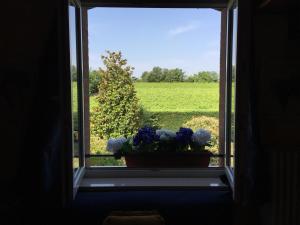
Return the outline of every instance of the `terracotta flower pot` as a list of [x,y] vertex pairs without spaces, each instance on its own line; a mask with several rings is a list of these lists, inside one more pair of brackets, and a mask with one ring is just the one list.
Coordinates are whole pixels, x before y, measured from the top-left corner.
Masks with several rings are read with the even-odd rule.
[[210,158],[212,154],[210,151],[205,150],[201,152],[185,152],[161,153],[157,152],[149,153],[134,153],[125,155],[125,159],[127,167],[134,168],[132,167],[147,168],[185,168],[208,167],[210,162]]

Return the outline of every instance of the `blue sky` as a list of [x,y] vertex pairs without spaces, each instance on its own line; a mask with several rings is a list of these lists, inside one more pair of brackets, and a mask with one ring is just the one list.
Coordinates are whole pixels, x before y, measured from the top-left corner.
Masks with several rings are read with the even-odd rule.
[[220,12],[212,9],[148,9],[120,8],[94,8],[89,11],[89,58],[90,68],[95,69],[103,66],[100,57],[106,50],[115,51],[121,51],[124,58],[128,59],[128,64],[135,67],[134,76],[140,76],[143,71],[150,70],[155,66],[159,66],[163,68],[182,68],[188,75],[205,70],[219,72],[220,36]]

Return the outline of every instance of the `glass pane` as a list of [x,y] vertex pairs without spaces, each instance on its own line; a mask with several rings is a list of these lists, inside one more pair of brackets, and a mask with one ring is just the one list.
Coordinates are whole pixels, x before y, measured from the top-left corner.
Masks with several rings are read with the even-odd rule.
[[[109,138],[127,137],[131,138],[135,136],[139,128],[147,126],[168,130],[168,146],[158,147],[154,145],[149,149],[156,149],[158,153],[166,151],[169,155],[167,166],[172,159],[173,153],[185,151],[192,152],[196,150],[190,146],[186,148],[174,145],[172,138],[181,127],[190,128],[195,131],[201,128],[207,130],[211,133],[211,140],[210,145],[204,148],[215,154],[219,154],[219,89],[221,12],[213,9],[170,9],[110,8],[101,7],[88,10],[89,58],[90,72],[89,76],[90,106],[90,155],[86,157],[86,164],[92,166],[128,166],[125,156],[119,159],[112,157],[113,151],[106,148]],[[220,166],[219,158],[211,157],[209,166]],[[126,62],[122,67],[129,66],[135,68],[125,71],[118,66]],[[127,61],[118,64],[119,56],[117,57],[119,50],[122,54],[120,58]],[[136,109],[140,110],[139,115],[135,117]],[[185,156],[181,155],[180,161],[182,162]],[[115,53],[110,55],[106,50]],[[124,111],[130,112],[125,116]],[[191,162],[185,167],[192,166]],[[101,55],[107,57],[102,60]]]
[[236,3],[233,7],[232,11],[233,15],[232,26],[232,49],[231,70],[231,119],[231,131],[230,135],[231,139],[230,146],[230,152],[232,156],[230,162],[230,167],[234,169],[234,165],[235,145],[235,107],[236,97],[235,99],[236,91],[236,62],[237,42],[237,8]]
[[78,83],[77,56],[76,35],[77,37],[76,30],[76,10],[75,6],[71,5],[69,7],[69,18],[70,40],[70,51],[71,73],[71,78],[72,86],[71,84],[72,96],[72,112],[73,134],[73,165],[74,173],[79,167],[79,115],[79,111],[78,106],[79,108],[78,99],[79,101],[78,94]]

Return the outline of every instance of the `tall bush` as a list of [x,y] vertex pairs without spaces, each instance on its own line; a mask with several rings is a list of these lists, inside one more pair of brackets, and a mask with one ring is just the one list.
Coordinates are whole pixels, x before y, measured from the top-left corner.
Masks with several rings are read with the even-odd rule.
[[168,69],[170,70],[165,69],[166,71],[165,82],[183,82],[184,80],[185,75],[182,69],[176,68],[174,69]]
[[191,120],[187,121],[183,126],[191,128],[194,130],[201,128],[209,130],[211,133],[212,138],[211,139],[211,144],[212,146],[207,149],[209,149],[214,153],[218,153],[219,141],[219,121],[218,119],[214,117],[202,116],[194,116]]
[[99,91],[99,87],[101,76],[99,71],[98,70],[94,70],[89,73],[89,94],[92,95],[97,94]]
[[113,52],[107,51],[107,55],[101,57],[105,68],[100,70],[101,78],[99,88],[99,93],[97,97],[97,104],[91,116],[91,129],[93,134],[101,138],[106,138],[122,136],[129,136],[136,132],[139,126],[140,120],[140,109],[132,79],[133,67],[127,65],[127,60],[122,58],[121,52]]
[[213,82],[217,82],[219,81],[219,77],[218,73],[217,73],[213,71],[201,71],[203,72],[198,72],[198,73],[193,75],[193,76],[187,78],[187,81],[190,82],[201,82],[205,83],[208,82],[206,83]]

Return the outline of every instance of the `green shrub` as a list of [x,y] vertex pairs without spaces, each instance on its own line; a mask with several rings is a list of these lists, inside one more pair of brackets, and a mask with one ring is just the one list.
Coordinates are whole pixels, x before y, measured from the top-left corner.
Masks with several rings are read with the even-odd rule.
[[159,68],[161,67],[156,66],[150,71],[146,71],[142,73],[141,80],[144,82],[183,82],[184,80],[185,75],[182,69],[177,68],[173,69]]
[[77,67],[74,65],[72,65],[71,68],[71,75],[72,81],[77,81],[78,77],[77,71]]
[[[123,166],[126,164],[125,163],[124,159],[116,159],[113,157],[98,157],[92,156],[88,158],[86,158],[86,163],[90,166]],[[90,139],[90,153],[91,155],[106,154],[112,154],[112,153],[107,151],[106,149],[107,141],[106,139],[102,139],[91,134]]]
[[90,153],[93,154],[107,154],[108,152],[107,153],[106,148],[107,140],[106,139],[102,139],[96,136],[91,134],[90,139]]
[[211,132],[211,136],[212,136],[211,142],[212,146],[207,148],[210,150],[214,153],[218,153],[219,137],[219,121],[218,119],[214,117],[200,116],[196,116],[182,125],[185,127],[188,127],[194,130],[201,128],[205,129]]
[[92,166],[125,166],[126,164],[124,159],[123,158],[119,159],[115,159],[114,157],[91,157],[87,159],[86,160],[87,165]]
[[187,82],[200,82],[204,83],[217,82],[219,81],[219,77],[218,73],[217,73],[213,71],[201,71],[203,72],[198,72],[198,73],[188,77],[186,79]]
[[140,109],[140,119],[141,117],[140,123],[140,127],[149,126],[153,127],[153,128],[157,129],[161,128],[160,122],[157,113],[149,112],[146,110],[141,106]]
[[183,82],[184,80],[185,75],[182,69],[176,68],[174,69],[168,69],[170,70],[165,69],[166,71],[165,80],[163,81],[168,82]]
[[99,71],[95,70],[94,70],[89,73],[89,93],[90,95],[97,94],[99,92],[99,88],[101,76]]
[[99,70],[101,77],[99,88],[99,93],[96,98],[97,103],[91,116],[91,128],[92,134],[102,139],[107,139],[111,137],[116,137],[123,136],[127,137],[133,135],[137,130],[140,124],[140,109],[136,95],[136,93],[131,76],[133,71],[133,67],[127,65],[127,60],[123,59],[122,58],[121,52],[111,52],[107,51],[107,56],[103,56],[101,57],[106,68]]
[[72,113],[73,117],[72,115],[73,123],[73,128],[74,130],[78,130],[79,128],[78,120],[78,116],[79,116],[77,111],[75,112],[73,111]]

